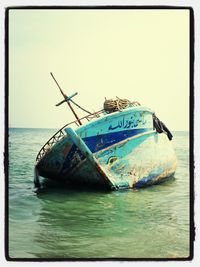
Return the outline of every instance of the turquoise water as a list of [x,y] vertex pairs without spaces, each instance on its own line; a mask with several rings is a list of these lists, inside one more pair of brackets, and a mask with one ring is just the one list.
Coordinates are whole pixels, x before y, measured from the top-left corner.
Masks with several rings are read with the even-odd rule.
[[178,167],[174,178],[162,184],[139,190],[132,190],[105,192],[86,190],[78,190],[47,186],[43,192],[36,194],[33,189],[33,172],[36,155],[40,148],[56,130],[50,129],[13,129],[9,130],[9,249],[8,253],[11,258],[82,258],[86,259],[98,258],[102,259],[109,258],[184,258],[189,257],[189,137],[187,132],[175,132],[173,141],[178,159]]

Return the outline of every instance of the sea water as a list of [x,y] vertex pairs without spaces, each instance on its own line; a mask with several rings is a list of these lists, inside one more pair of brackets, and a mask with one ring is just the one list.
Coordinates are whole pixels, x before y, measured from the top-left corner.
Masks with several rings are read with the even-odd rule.
[[55,133],[55,129],[34,129],[10,128],[9,133],[9,172],[8,183],[9,187],[8,200],[8,253],[10,258],[43,259],[47,258],[78,259],[109,259],[119,258],[123,259],[150,258],[187,258],[189,254],[190,242],[189,243],[190,227],[189,212],[190,208],[189,191],[189,137],[188,132],[174,132],[173,141],[178,160],[178,166],[174,178],[162,184],[138,190],[133,189],[108,192],[83,189],[69,189],[56,186],[48,186],[40,193],[35,193],[33,183],[35,158],[39,150],[50,137]]

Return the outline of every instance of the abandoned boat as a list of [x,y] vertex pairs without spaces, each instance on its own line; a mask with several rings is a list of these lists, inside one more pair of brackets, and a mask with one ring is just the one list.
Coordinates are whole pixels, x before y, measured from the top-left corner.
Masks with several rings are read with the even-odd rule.
[[64,94],[51,72],[51,74],[65,99],[56,105],[59,105],[66,101],[69,106],[76,117],[76,120],[67,124],[54,134],[41,149],[37,155],[35,169],[35,178],[34,180],[36,188],[40,186],[40,176],[51,179],[55,181],[68,184],[93,186],[101,188],[113,189],[130,188],[138,188],[159,183],[170,177],[175,173],[177,161],[174,149],[171,141],[172,135],[165,125],[157,118],[152,110],[146,107],[141,106],[138,102],[131,102],[125,99],[105,100],[104,105],[104,109],[94,113],[90,113],[82,118],[78,118],[72,107],[71,102],[80,107],[71,99],[75,94],[69,97]]

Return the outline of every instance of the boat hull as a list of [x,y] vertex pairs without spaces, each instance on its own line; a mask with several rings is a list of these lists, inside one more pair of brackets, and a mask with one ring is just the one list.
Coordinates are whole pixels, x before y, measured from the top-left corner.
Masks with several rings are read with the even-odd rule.
[[120,112],[109,114],[79,127],[75,131],[71,128],[65,128],[66,135],[51,148],[40,160],[36,165],[36,174],[49,178],[58,182],[65,182],[77,185],[82,185],[113,189],[126,188],[138,188],[162,182],[167,178],[173,175],[176,169],[177,159],[173,147],[173,142],[169,140],[165,133],[158,133],[154,128],[153,124],[152,111],[143,107],[133,107]]
[[54,149],[41,160],[37,166],[38,173],[42,176],[57,181],[69,183],[81,186],[82,185],[92,186],[102,188],[110,189],[133,188],[138,188],[159,183],[162,182],[174,174],[177,162],[172,143],[170,142],[165,134],[159,134],[153,130],[142,133],[123,140],[98,151],[93,154],[81,137],[69,127],[67,130],[67,137],[62,140]]

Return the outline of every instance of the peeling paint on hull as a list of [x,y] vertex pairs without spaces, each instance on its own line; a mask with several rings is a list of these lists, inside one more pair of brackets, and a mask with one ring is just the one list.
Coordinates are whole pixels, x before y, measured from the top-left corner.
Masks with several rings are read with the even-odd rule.
[[172,144],[164,133],[159,134],[153,129],[151,112],[138,111],[137,116],[133,117],[133,111],[129,111],[113,114],[97,121],[81,127],[76,132],[70,128],[65,128],[66,136],[53,147],[40,161],[36,166],[39,174],[44,177],[59,181],[64,181],[75,184],[82,185],[80,184],[92,185],[96,187],[111,189],[130,188],[138,188],[162,182],[169,177],[173,175],[176,169],[177,160]]

